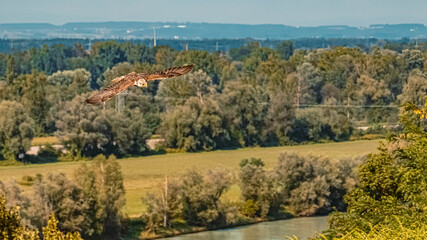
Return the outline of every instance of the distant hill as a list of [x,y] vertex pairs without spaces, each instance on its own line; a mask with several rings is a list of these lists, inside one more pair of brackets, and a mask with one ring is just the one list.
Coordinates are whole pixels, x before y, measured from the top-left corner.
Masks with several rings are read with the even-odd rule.
[[262,40],[265,39],[273,39],[277,40],[305,38],[356,38],[397,39],[406,38],[415,39],[427,37],[427,27],[422,24],[378,24],[367,27],[355,27],[343,25],[331,26],[305,27],[298,27],[276,24],[265,24],[259,25],[237,24],[197,23],[185,22],[187,23],[167,22],[81,22],[77,23],[67,23],[59,26],[45,23],[5,24],[0,24],[0,38],[7,39],[11,38],[30,39],[63,38],[82,38],[105,39],[140,39],[153,38],[153,28],[156,27],[157,38],[162,39],[196,40],[203,39],[240,39],[249,38]]

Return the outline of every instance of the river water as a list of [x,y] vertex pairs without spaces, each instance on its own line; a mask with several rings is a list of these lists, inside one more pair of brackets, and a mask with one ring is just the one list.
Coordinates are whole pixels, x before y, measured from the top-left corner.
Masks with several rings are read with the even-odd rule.
[[323,216],[319,217],[308,217],[296,218],[285,220],[266,222],[233,228],[202,232],[182,235],[169,238],[163,238],[166,240],[229,240],[227,239],[236,240],[282,240],[287,239],[286,236],[296,236],[301,240],[306,239],[314,235],[315,231],[319,233],[328,228],[327,216]]

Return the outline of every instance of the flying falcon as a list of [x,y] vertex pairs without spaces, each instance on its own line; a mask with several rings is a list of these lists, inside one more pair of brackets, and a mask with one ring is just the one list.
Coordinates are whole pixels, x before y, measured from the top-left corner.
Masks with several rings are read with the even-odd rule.
[[170,68],[165,70],[152,73],[138,73],[132,72],[126,75],[111,80],[116,83],[100,92],[85,100],[86,103],[97,104],[107,101],[120,93],[130,87],[134,85],[138,87],[143,87],[148,88],[147,81],[177,77],[187,73],[191,71],[194,65],[185,65],[187,66],[176,67]]

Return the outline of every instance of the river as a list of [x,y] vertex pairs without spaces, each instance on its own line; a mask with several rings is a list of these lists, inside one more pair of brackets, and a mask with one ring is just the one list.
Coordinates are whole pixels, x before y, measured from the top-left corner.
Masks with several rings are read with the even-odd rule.
[[202,232],[182,235],[169,238],[162,238],[165,240],[224,240],[230,239],[235,240],[282,240],[287,239],[286,236],[296,236],[301,240],[311,237],[315,232],[319,232],[328,229],[327,216],[322,216],[320,217],[303,217],[284,220],[265,222],[233,228]]

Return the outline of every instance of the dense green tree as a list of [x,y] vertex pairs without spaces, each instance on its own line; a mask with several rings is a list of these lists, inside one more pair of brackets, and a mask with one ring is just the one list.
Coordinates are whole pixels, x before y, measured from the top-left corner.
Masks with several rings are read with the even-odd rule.
[[282,41],[277,45],[276,50],[279,54],[281,58],[287,60],[293,55],[294,49],[293,43],[290,41]]
[[359,95],[362,101],[361,102],[365,105],[369,105],[375,103],[380,100],[385,99],[386,99],[390,92],[385,85],[384,81],[378,81],[366,75],[362,75],[357,79],[357,83],[359,87]]
[[348,79],[353,79],[358,76],[357,67],[360,61],[363,61],[363,54],[361,50],[354,48],[337,47],[330,50],[320,52],[319,59],[314,65],[319,69],[321,74],[325,81],[333,84],[340,89],[344,88],[346,83]]
[[[427,180],[426,175],[427,137],[423,114],[426,110],[407,104],[401,119],[401,123],[404,128],[404,134],[393,136],[380,146],[378,153],[369,155],[367,160],[359,167],[360,186],[345,196],[348,207],[346,213],[335,213],[330,220],[330,230],[328,231],[331,236],[341,235],[356,228],[366,232],[371,230],[372,226],[381,225],[392,229],[396,229],[402,226],[412,229],[427,221],[425,211],[427,204]],[[398,222],[394,216],[398,217]]]
[[159,131],[164,138],[167,146],[170,147],[182,149],[188,151],[207,150],[225,146],[229,138],[228,133],[225,129],[224,122],[222,118],[219,104],[212,98],[199,98],[193,97],[188,99],[185,105],[175,107],[173,110],[164,115]]
[[239,47],[241,48],[236,48],[230,49],[230,53],[229,53],[232,60],[241,61],[242,61],[251,54],[251,53],[254,49],[259,47],[259,43],[255,42],[251,42],[253,43],[249,43],[245,46]]
[[211,79],[206,73],[200,70],[196,71],[193,70],[193,72],[185,75],[185,76],[177,78],[173,78],[161,81],[158,92],[156,96],[159,100],[165,101],[170,108],[176,105],[181,105],[185,103],[190,96],[195,96],[202,100],[204,96],[215,92]]
[[181,194],[183,206],[183,217],[189,225],[215,227],[224,225],[226,220],[225,217],[225,213],[222,208],[220,198],[225,191],[230,187],[232,179],[230,172],[224,169],[217,169],[215,170],[209,170],[203,175],[200,173],[193,170],[188,170],[185,174],[181,176],[182,185],[181,189],[182,193]]
[[403,86],[403,90],[402,94],[398,96],[398,98],[402,104],[408,102],[410,102],[417,105],[418,106],[422,106],[422,105],[425,101],[425,97],[427,94],[427,77],[425,73],[417,69],[414,69],[410,74],[408,78],[406,83]]
[[322,80],[318,72],[313,65],[307,62],[305,62],[298,66],[296,71],[299,76],[300,80],[299,88],[300,90],[298,95],[299,97],[299,102],[302,104],[309,104],[320,103],[322,98],[321,94]]
[[294,153],[282,153],[279,157],[277,166],[273,169],[279,188],[279,192],[283,203],[286,203],[293,212],[297,215],[304,216],[308,216],[321,213],[326,213],[331,211],[333,207],[342,207],[343,195],[342,187],[343,189],[342,180],[339,176],[339,170],[337,162],[330,159],[312,156],[300,156]]
[[220,76],[220,81],[219,88],[221,91],[224,87],[226,82],[234,80],[237,80],[239,73],[236,67],[236,64],[230,63],[232,64],[226,63],[222,66],[222,70]]
[[80,96],[76,96],[71,102],[67,102],[62,110],[58,112],[58,121],[56,122],[57,130],[56,135],[68,150],[71,155],[79,159],[83,155],[89,154],[92,151],[98,149],[98,144],[105,144],[106,140],[101,133],[93,130],[94,121],[99,115],[100,111],[99,107],[87,104],[83,104],[87,95]]
[[22,103],[26,108],[28,112],[30,117],[34,120],[35,126],[35,134],[38,136],[43,135],[48,125],[48,120],[47,122],[50,106],[50,104],[47,98],[47,77],[44,73],[34,72],[30,75],[25,75],[25,80],[23,84],[23,92]]
[[66,58],[72,56],[72,52],[71,48],[65,46],[60,44],[50,46],[44,45],[40,49],[34,48],[30,49],[31,63],[31,68],[40,71],[42,71],[49,75],[55,72],[63,70],[66,68]]
[[7,60],[6,71],[5,69],[6,81],[8,83],[12,83],[15,77],[16,79],[17,75],[17,71],[15,63],[15,59],[13,55],[8,55]]
[[264,91],[261,87],[253,87],[247,84],[243,84],[236,81],[230,81],[225,87],[219,98],[221,108],[223,111],[223,115],[229,129],[232,138],[235,139],[236,143],[241,146],[251,146],[261,144],[262,129],[265,127],[266,115],[268,108],[267,97]]
[[26,75],[20,75],[15,78],[11,79],[11,82],[5,81],[1,81],[0,84],[0,99],[5,100],[16,101],[20,102],[22,98],[24,86],[26,79]]
[[402,85],[406,79],[409,73],[402,58],[399,57],[398,53],[390,50],[385,49],[381,50],[377,48],[373,47],[371,50],[370,54],[366,57],[365,64],[362,68],[364,69],[363,72],[368,75],[372,78],[379,80],[384,80],[384,82],[390,91],[391,97],[394,101],[398,95],[402,93]]
[[324,102],[330,99],[340,100],[340,91],[334,84],[330,83],[327,83],[322,87],[321,92],[322,98],[322,102]]
[[7,63],[7,59],[9,55],[4,54],[0,54],[0,81],[2,81],[6,80],[6,75]]
[[91,73],[92,78],[91,85],[92,88],[98,88],[103,85],[103,78],[102,74],[104,73],[106,69],[110,68],[119,63],[127,61],[126,53],[124,47],[114,41],[109,41],[107,42],[96,42],[92,47],[92,51],[89,57],[86,61],[87,70]]
[[165,68],[168,68],[173,67],[174,62],[177,54],[178,54],[178,51],[176,51],[172,48],[168,46],[160,46],[155,48],[156,52],[155,57],[156,63],[161,65]]
[[70,152],[71,156],[78,158],[81,156],[94,156],[100,153],[109,154],[115,154],[119,156],[138,154],[142,154],[147,150],[145,141],[150,135],[149,129],[145,127],[143,117],[138,109],[130,110],[126,109],[120,113],[114,110],[109,109],[101,111],[100,107],[87,104],[82,104],[88,95],[78,95],[71,102],[67,102],[62,110],[58,114],[58,120],[56,123],[58,130],[56,133],[60,140]]
[[279,144],[283,145],[289,142],[288,134],[291,129],[293,123],[295,119],[295,108],[293,96],[285,92],[281,92],[274,96],[271,100],[268,112],[267,118],[268,118],[266,127],[267,127],[268,134],[273,134],[278,140]]
[[135,45],[129,42],[125,43],[123,47],[125,52],[126,58],[129,62],[133,64],[134,63],[143,62],[154,63],[153,51],[145,45],[142,45],[139,43]]
[[107,69],[103,74],[103,82],[100,82],[98,83],[100,86],[107,87],[113,84],[114,83],[110,81],[118,77],[126,75],[131,72],[135,71],[135,69],[134,65],[133,65],[128,62],[122,62],[124,63],[119,63],[112,67]]
[[[271,202],[274,194],[274,190],[271,183],[271,180],[263,168],[264,164],[261,159],[252,158],[251,160],[244,159],[240,162],[239,179],[240,186],[242,193],[242,197],[245,202],[245,206],[251,204],[255,205],[252,208],[257,210],[252,213],[259,217],[266,218],[269,211]],[[248,217],[254,217],[253,215]]]
[[32,139],[34,135],[34,131],[32,127],[32,120],[26,113],[23,106],[19,103],[12,101],[0,101],[0,145],[1,153],[0,157],[8,159],[17,159],[19,156],[19,154],[25,154],[30,147]]
[[148,231],[157,231],[160,225],[164,228],[171,228],[174,221],[179,219],[182,211],[182,206],[180,196],[180,187],[178,179],[165,177],[164,183],[159,186],[154,193],[148,193],[142,199],[143,204],[147,206],[147,209],[143,216],[147,224]]
[[297,142],[312,141],[321,141],[322,139],[339,141],[348,139],[352,132],[352,123],[345,115],[345,113],[335,107],[336,101],[332,99],[326,103],[326,108],[310,108],[300,109],[296,111],[296,118],[289,133],[290,139]]
[[406,49],[402,51],[402,52],[399,56],[404,62],[406,69],[410,71],[416,68],[421,69],[423,69],[424,65],[424,58],[422,52],[419,50],[414,50],[416,49],[410,50],[411,49]]
[[286,89],[286,80],[285,80],[287,76],[286,61],[276,57],[270,57],[263,62],[259,63],[256,69],[256,82],[253,84],[259,84],[257,85],[265,86],[271,94],[275,94]]
[[125,190],[123,182],[123,177],[121,172],[121,168],[116,158],[112,155],[105,161],[100,161],[99,171],[105,171],[102,176],[101,180],[103,184],[103,191],[105,199],[103,203],[105,206],[105,213],[104,232],[111,235],[115,236],[119,235],[123,222],[123,214],[122,209],[125,204]]
[[[383,80],[382,81],[378,81],[368,76],[363,74],[357,79],[359,102],[360,103],[365,106],[376,105],[385,105],[389,103],[390,95],[390,91],[386,86]],[[367,116],[371,122],[382,122],[389,118],[390,111],[386,108],[371,108],[366,110]]]
[[88,227],[85,232],[85,235],[90,236],[98,236],[103,234],[104,228],[105,213],[104,209],[105,207],[102,200],[105,195],[102,195],[101,193],[103,186],[101,179],[102,172],[100,172],[100,168],[95,168],[101,165],[98,163],[100,160],[105,161],[105,157],[102,155],[95,158],[94,163],[88,166],[87,164],[82,164],[76,169],[74,173],[77,184],[81,187],[84,197],[86,203],[88,207],[86,213],[86,221]]
[[[30,227],[35,227],[31,222],[33,210],[31,209],[33,206],[31,203],[31,198],[21,190],[15,180],[10,180],[4,183],[0,181],[0,196],[4,196],[6,203],[6,208],[12,208],[16,206],[19,206],[21,221],[25,226]],[[41,208],[36,210],[41,211]]]
[[73,99],[76,95],[80,95],[87,92],[91,90],[90,87],[90,73],[84,69],[77,69],[71,70],[59,71],[53,74],[48,77],[47,81],[49,85],[55,86],[55,88],[50,88],[51,91],[57,91],[56,95],[60,95],[54,100],[59,101],[69,101]]
[[254,50],[252,51],[250,56],[243,61],[242,70],[243,73],[248,76],[252,77],[255,73],[258,67],[261,63],[266,61],[271,58],[275,58],[277,53],[273,50],[268,48],[254,47]]
[[[89,223],[86,220],[86,214],[89,207],[85,201],[82,189],[72,181],[68,179],[64,173],[57,174],[49,174],[42,180],[37,180],[34,184],[35,194],[37,194],[44,203],[45,201],[58,218],[60,222],[59,226],[61,230],[85,232],[88,228]],[[36,226],[40,228],[42,226]]]
[[87,204],[86,217],[85,221],[87,225],[83,232],[87,236],[99,236],[103,235],[114,236],[119,236],[123,223],[124,216],[122,210],[125,204],[125,191],[123,183],[123,178],[120,167],[116,159],[112,154],[108,159],[101,154],[93,159],[93,163],[89,164],[90,165],[83,164],[74,172],[77,183],[81,187],[85,204]]
[[178,53],[175,60],[173,64],[175,66],[179,66],[191,64],[195,64],[194,72],[200,69],[208,75],[209,75],[212,81],[212,84],[219,85],[220,65],[220,60],[218,54],[212,54],[208,52],[204,51],[188,50],[190,51],[184,51]]

